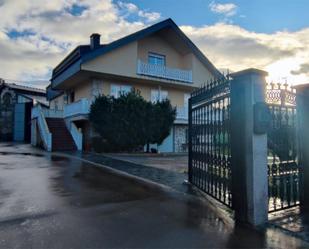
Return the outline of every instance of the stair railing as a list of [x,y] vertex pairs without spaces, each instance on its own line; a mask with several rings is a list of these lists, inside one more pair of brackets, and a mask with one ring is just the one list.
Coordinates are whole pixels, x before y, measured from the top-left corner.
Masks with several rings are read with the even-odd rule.
[[68,127],[72,137],[74,141],[77,148],[77,150],[81,151],[82,150],[83,138],[83,134],[82,134],[74,123],[75,122],[69,122],[69,127]]
[[[45,149],[48,151],[52,151],[52,134],[49,130],[41,105],[38,104],[34,109],[33,107],[33,112],[35,112],[37,119],[39,129],[42,140],[44,144]],[[36,108],[38,109],[35,109]]]

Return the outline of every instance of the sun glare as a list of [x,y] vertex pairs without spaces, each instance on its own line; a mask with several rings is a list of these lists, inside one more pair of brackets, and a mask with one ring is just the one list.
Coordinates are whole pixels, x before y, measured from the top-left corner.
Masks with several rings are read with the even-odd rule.
[[295,60],[297,59],[293,58],[289,59],[280,60],[276,62],[271,64],[264,69],[269,72],[269,76],[267,78],[267,82],[283,83],[287,83],[291,85],[296,85],[301,84],[308,83],[308,79],[307,78],[304,74],[296,75],[292,74],[291,71],[296,70],[298,69],[300,64],[301,64],[301,61]]

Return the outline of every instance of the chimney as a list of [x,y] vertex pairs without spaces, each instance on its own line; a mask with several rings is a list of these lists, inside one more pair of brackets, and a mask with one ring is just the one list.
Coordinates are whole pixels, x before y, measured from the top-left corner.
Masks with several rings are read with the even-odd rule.
[[93,33],[90,37],[90,46],[92,50],[94,50],[100,47],[100,34],[96,33]]

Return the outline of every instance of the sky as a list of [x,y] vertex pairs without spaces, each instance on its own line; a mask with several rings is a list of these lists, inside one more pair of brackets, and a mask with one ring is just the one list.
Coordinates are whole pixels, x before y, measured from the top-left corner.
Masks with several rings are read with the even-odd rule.
[[220,71],[236,71],[252,67],[269,71],[268,81],[296,84],[309,83],[309,0],[172,0],[21,0],[0,0],[0,77],[11,81],[20,82],[34,86],[45,87],[49,81],[52,69],[72,50],[80,44],[88,44],[90,33],[101,33],[101,43],[107,43],[158,22],[171,17],[186,34],[201,50]]

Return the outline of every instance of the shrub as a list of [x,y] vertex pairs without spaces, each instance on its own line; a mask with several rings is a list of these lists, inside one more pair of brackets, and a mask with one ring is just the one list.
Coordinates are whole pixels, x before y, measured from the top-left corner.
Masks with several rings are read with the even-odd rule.
[[145,144],[156,143],[161,144],[165,138],[169,135],[171,128],[176,116],[176,110],[171,105],[169,100],[155,103],[154,104],[144,99],[137,90],[133,90],[126,94],[122,94],[118,99],[111,96],[106,96],[102,95],[96,98],[96,99],[91,106],[89,118],[95,130],[99,134],[99,138],[95,138],[93,141],[95,150],[110,151],[135,151],[141,149]]

